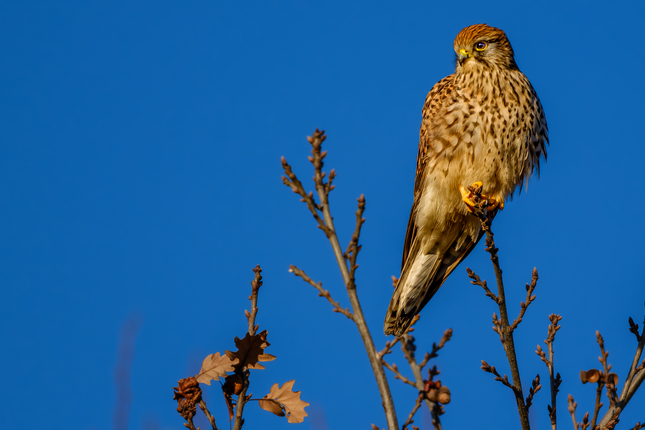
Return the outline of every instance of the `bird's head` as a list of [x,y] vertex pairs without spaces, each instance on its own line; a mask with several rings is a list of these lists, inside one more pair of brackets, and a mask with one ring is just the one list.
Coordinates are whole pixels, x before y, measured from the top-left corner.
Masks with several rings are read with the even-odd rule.
[[504,32],[500,29],[489,26],[485,24],[477,24],[462,29],[456,37],[454,43],[454,49],[457,56],[457,71],[467,71],[481,69],[489,69],[495,67],[509,69],[518,69],[514,59],[514,53],[510,43]]

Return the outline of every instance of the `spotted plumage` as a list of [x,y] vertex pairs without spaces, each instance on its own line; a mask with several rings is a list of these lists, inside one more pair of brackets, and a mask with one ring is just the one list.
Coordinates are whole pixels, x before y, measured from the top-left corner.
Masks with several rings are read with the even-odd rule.
[[385,333],[399,335],[405,332],[412,319],[424,307],[455,268],[472,250],[481,238],[483,233],[478,219],[470,214],[462,199],[460,188],[482,180],[484,193],[503,203],[516,189],[526,183],[535,169],[539,174],[539,162],[542,155],[546,160],[547,124],[541,104],[535,91],[514,60],[514,53],[504,31],[484,24],[463,28],[454,41],[457,63],[455,73],[439,81],[428,94],[423,110],[413,202],[404,244],[401,275],[387,312],[384,327]]

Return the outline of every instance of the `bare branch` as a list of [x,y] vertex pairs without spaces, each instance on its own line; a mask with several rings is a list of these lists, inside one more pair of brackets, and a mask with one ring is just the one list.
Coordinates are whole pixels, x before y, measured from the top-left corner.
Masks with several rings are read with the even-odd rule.
[[573,396],[569,394],[568,397],[568,411],[570,412],[572,419],[574,430],[578,430],[579,429],[579,425],[576,419],[575,413],[577,406],[577,402],[575,402]]
[[495,303],[499,303],[498,301],[498,297],[489,289],[485,280],[483,282],[480,278],[476,273],[469,268],[466,268],[468,276],[472,279],[471,283],[474,285],[477,285],[481,287],[485,290],[485,295],[491,298]]
[[521,302],[521,308],[520,313],[511,326],[510,330],[514,331],[521,321],[529,305],[535,300],[536,296],[532,294],[535,289],[538,279],[538,275],[537,268],[534,268],[532,274],[532,280],[531,284],[526,283],[526,287],[527,293],[526,302]]
[[423,400],[423,393],[420,393],[416,400],[415,404],[407,419],[402,428],[402,430],[403,430],[407,429],[410,424],[414,423],[414,422],[413,418],[416,413],[420,407]]
[[[237,403],[235,409],[235,416],[233,426],[233,430],[241,430],[244,423],[243,414],[245,405],[252,397],[246,395],[249,385],[249,371],[246,365],[235,372],[241,379],[242,388],[237,397]],[[255,322],[255,318],[258,310],[257,303],[259,290],[263,283],[261,273],[262,270],[258,264],[253,270],[255,274],[254,279],[251,284],[252,286],[252,293],[249,298],[252,302],[252,312],[245,312],[248,320],[248,334],[254,337],[259,327]]]
[[[630,331],[636,335],[638,342],[634,358],[621,393],[619,398],[615,403],[610,405],[608,410],[605,414],[600,424],[601,428],[604,428],[617,419],[620,411],[624,409],[645,379],[645,359],[638,365],[641,360],[642,353],[645,346],[645,322],[642,333],[638,334],[638,327],[630,317]],[[604,342],[601,348],[601,352],[605,358],[606,365],[606,356],[604,350]],[[601,343],[602,338],[598,332],[599,344]],[[614,394],[616,389],[614,385]],[[610,365],[606,366],[610,369]]]
[[601,428],[604,430],[613,430],[619,421],[619,417],[621,412],[622,412],[621,408],[617,407],[613,412],[613,413],[606,424],[603,427],[601,423]]
[[[553,345],[556,333],[561,328],[558,324],[562,317],[556,314],[552,314],[549,316],[550,324],[548,330],[548,334],[545,342],[548,348],[549,356],[547,359],[546,355],[539,345],[537,347],[536,353],[540,356],[542,361],[545,362],[549,372],[550,382],[551,403],[548,407],[549,414],[552,430],[557,429],[556,410],[556,400],[562,380],[559,373],[555,374],[554,367],[554,352]],[[534,280],[537,281],[537,272],[534,268]],[[528,283],[527,285],[527,291],[529,288]]]
[[599,412],[603,405],[601,401],[602,392],[604,387],[604,378],[601,377],[597,382],[596,397],[594,404],[594,414],[591,423],[591,429],[595,429],[598,416]]
[[186,418],[186,421],[188,422],[184,423],[184,425],[185,427],[191,430],[197,430],[194,425],[193,422],[192,417],[188,418]]
[[396,364],[391,364],[391,365],[383,360],[382,361],[383,365],[395,374],[395,379],[398,379],[407,384],[412,386],[416,388],[416,384],[412,381],[406,377],[401,374]]
[[[421,392],[427,392],[429,388],[424,380],[421,372],[422,368],[416,361],[415,353],[416,349],[415,340],[411,333],[411,326],[402,337],[401,342],[401,348],[415,377],[415,387]],[[425,398],[426,405],[431,413],[433,425],[436,430],[442,429],[440,418],[442,412],[441,407],[437,402],[430,400],[427,395]],[[440,373],[435,367],[429,370],[429,381],[432,381],[433,377]],[[450,334],[445,341],[443,337],[441,343],[445,344],[453,332],[449,328]],[[428,363],[425,358],[430,354],[426,354],[423,362]]]
[[[523,395],[513,336],[513,331],[521,319],[522,312],[513,327],[509,323],[502,273],[499,261],[498,250],[495,246],[494,235],[491,229],[492,222],[499,208],[495,204],[489,211],[489,199],[482,194],[482,187],[473,185],[467,188],[470,192],[469,197],[474,206],[468,205],[469,209],[481,222],[481,227],[486,236],[485,241],[486,246],[485,250],[489,253],[494,270],[498,291],[496,297],[485,288],[487,296],[491,297],[498,305],[500,313],[500,319],[494,314],[494,329],[499,335],[504,347],[511,370],[512,384],[508,383],[508,377],[501,378],[497,373],[496,379],[505,384],[513,387],[521,424],[523,430],[530,430],[528,412]],[[484,286],[484,283],[470,270],[466,270],[476,285]],[[533,298],[530,291],[528,295],[527,304],[523,307],[523,311]],[[486,364],[482,369],[490,371],[495,369]],[[537,282],[537,271],[534,269],[534,280],[533,284]]]
[[[345,284],[352,308],[353,320],[357,327],[365,348],[378,385],[389,430],[399,429],[393,401],[384,369],[365,320],[357,293],[354,275],[357,267],[356,260],[359,250],[360,228],[363,222],[362,214],[365,208],[365,200],[363,196],[359,199],[359,208],[357,212],[357,228],[350,244],[351,252],[351,257],[342,251],[339,243],[329,205],[329,194],[334,187],[331,183],[335,175],[334,170],[330,172],[328,181],[325,183],[324,179],[326,175],[322,170],[327,153],[321,149],[323,141],[327,138],[323,132],[316,129],[312,137],[306,137],[312,147],[312,156],[308,157],[314,168],[314,182],[320,203],[316,205],[312,193],[307,194],[284,158],[282,163],[287,177],[283,177],[283,182],[302,197],[307,204],[314,217],[330,242]],[[322,218],[318,213],[322,213]],[[348,268],[348,259],[350,264]]]
[[354,315],[346,308],[342,308],[339,303],[333,300],[328,290],[323,289],[321,282],[317,283],[307,276],[305,272],[293,265],[290,265],[290,269],[295,275],[300,277],[319,291],[319,296],[324,297],[331,303],[333,307],[333,311],[340,313],[344,315],[348,318],[352,320],[354,319]]
[[583,430],[587,429],[590,425],[589,420],[589,412],[586,412],[584,416],[583,417],[583,421],[579,424],[581,425],[581,429]]
[[630,328],[629,327],[630,332],[634,334],[636,336],[637,342],[640,342],[641,340],[641,336],[639,333],[638,328],[638,324],[635,324],[632,318],[630,316],[628,321]]
[[610,372],[612,366],[608,362],[608,353],[605,349],[604,344],[604,340],[599,331],[596,331],[597,342],[598,342],[601,351],[601,355],[599,358],[600,363],[603,365],[604,373],[603,375],[607,392],[607,396],[610,402],[610,407],[614,405],[618,399],[617,398],[617,393],[615,385],[608,377],[610,375],[609,370]]
[[438,357],[438,352],[444,347],[446,342],[450,340],[452,336],[452,329],[450,328],[445,331],[439,344],[433,343],[433,347],[431,353],[426,353],[423,360],[419,365],[420,368],[423,369],[430,359]]
[[[627,377],[626,378],[624,387],[620,397],[619,401],[624,401],[631,398],[638,388],[643,379],[642,374],[643,374],[642,369],[645,368],[645,360],[638,366],[645,344],[645,323],[644,325],[643,332],[639,336],[638,329],[638,325],[634,323],[631,317],[629,319],[630,327],[630,331],[636,335],[638,342],[638,346]],[[641,375],[640,382],[639,381],[635,387],[634,385],[637,380],[637,374],[640,370]]]
[[200,407],[208,419],[211,425],[212,429],[213,430],[219,430],[216,425],[214,417],[212,415],[208,409],[206,404],[202,399],[199,404]]
[[482,227],[485,231],[486,237],[486,250],[490,255],[495,272],[498,289],[498,304],[500,312],[501,327],[500,328],[500,338],[503,332],[504,347],[510,366],[514,391],[522,428],[524,430],[530,429],[528,417],[528,412],[524,400],[518,364],[516,354],[512,330],[509,323],[505,297],[502,273],[499,262],[498,253],[498,248],[495,247],[494,236],[490,228],[490,223],[482,222]]
[[361,228],[366,219],[362,217],[365,207],[365,198],[362,194],[358,199],[358,209],[356,213],[356,226],[346,252],[345,253],[345,258],[349,261],[350,269],[350,278],[352,283],[355,283],[355,272],[358,267],[356,263],[357,256],[362,246],[358,244]]
[[251,312],[245,311],[247,317],[248,323],[248,333],[251,335],[255,335],[256,331],[256,327],[255,320],[257,315],[258,309],[257,304],[259,288],[263,285],[261,274],[262,270],[258,264],[253,270],[255,274],[255,277],[251,284],[252,284],[252,293],[248,300],[252,300]]
[[486,361],[482,360],[482,364],[481,368],[486,372],[493,374],[495,376],[495,380],[500,382],[504,385],[508,387],[515,393],[517,388],[509,382],[507,375],[501,376],[496,370],[495,366],[490,366]]
[[284,171],[287,176],[282,177],[284,184],[290,187],[293,191],[301,196],[301,201],[305,202],[313,216],[318,223],[319,227],[328,235],[328,230],[323,219],[319,216],[318,211],[321,207],[315,201],[313,194],[313,192],[307,193],[288,163],[283,156],[281,160]]
[[529,395],[527,396],[526,403],[527,410],[529,409],[532,404],[532,401],[534,396],[541,388],[540,381],[540,377],[538,373],[535,378],[532,382],[532,385],[529,390]]

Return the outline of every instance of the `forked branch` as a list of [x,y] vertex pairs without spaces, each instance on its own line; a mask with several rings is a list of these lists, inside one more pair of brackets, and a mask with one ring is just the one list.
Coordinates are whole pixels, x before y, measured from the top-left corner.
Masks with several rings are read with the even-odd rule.
[[494,329],[499,335],[504,347],[511,371],[512,380],[510,383],[507,376],[501,377],[494,367],[482,360],[482,369],[495,375],[495,379],[512,389],[515,396],[521,423],[523,430],[530,430],[528,415],[528,409],[523,394],[513,335],[514,331],[521,320],[527,307],[535,298],[532,293],[537,281],[537,271],[534,270],[531,285],[527,285],[527,298],[526,303],[522,302],[522,308],[518,317],[512,326],[509,321],[502,272],[499,261],[498,250],[495,245],[493,233],[491,229],[492,222],[498,209],[488,210],[488,201],[481,193],[481,188],[469,187],[471,194],[470,196],[476,204],[472,213],[480,219],[482,228],[486,235],[485,242],[486,246],[485,250],[489,253],[494,270],[498,291],[496,297],[487,287],[485,281],[481,281],[479,277],[471,270],[467,269],[468,274],[474,284],[482,286],[488,296],[496,302],[501,316],[493,315]]
[[[343,310],[320,285],[303,277],[306,281],[319,290],[322,296],[326,297],[334,307],[336,311],[342,313],[352,320],[356,325],[363,342],[379,388],[389,430],[399,430],[393,401],[386,376],[363,314],[356,290],[355,273],[358,266],[356,262],[360,247],[359,242],[361,228],[364,220],[362,216],[365,209],[365,198],[361,195],[358,201],[358,209],[356,215],[356,227],[346,251],[342,251],[335,229],[329,203],[329,194],[334,188],[332,182],[335,176],[335,170],[330,170],[327,182],[325,180],[326,174],[323,170],[326,151],[322,151],[322,144],[326,138],[324,132],[317,129],[312,136],[307,138],[312,147],[312,156],[308,157],[314,168],[314,183],[319,203],[316,202],[313,192],[307,193],[304,187],[283,156],[282,165],[286,176],[283,176],[283,182],[295,192],[301,196],[301,200],[306,203],[312,215],[329,240],[343,278],[344,283],[351,305],[351,310]],[[303,272],[292,266],[295,273],[302,277]]]

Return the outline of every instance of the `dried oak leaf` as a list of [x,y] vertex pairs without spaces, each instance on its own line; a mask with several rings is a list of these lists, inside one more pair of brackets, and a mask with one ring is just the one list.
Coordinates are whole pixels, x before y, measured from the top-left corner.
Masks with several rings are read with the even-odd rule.
[[229,414],[229,422],[231,422],[233,417],[235,416],[234,409],[236,405],[236,402],[232,399],[231,394],[223,390],[223,393],[228,410]]
[[281,388],[277,383],[272,386],[270,393],[265,396],[259,401],[262,408],[280,416],[284,416],[276,412],[275,406],[277,402],[286,411],[288,423],[300,423],[304,421],[304,417],[308,415],[303,409],[310,404],[300,399],[301,391],[293,392],[292,390],[295,380],[287,381]]
[[235,338],[235,343],[238,348],[238,351],[234,353],[226,350],[226,354],[232,361],[235,357],[240,360],[235,366],[237,369],[245,366],[249,369],[264,369],[265,367],[258,362],[273,361],[276,357],[270,354],[264,353],[264,349],[271,344],[266,341],[267,331],[265,330],[255,335],[251,335],[247,333],[243,339]]
[[226,355],[220,356],[219,352],[208,355],[204,360],[200,371],[196,378],[198,382],[210,385],[212,379],[213,380],[218,381],[220,377],[226,377],[227,372],[234,372],[234,366],[240,361],[236,358],[232,359]]
[[260,399],[259,402],[260,407],[263,409],[273,413],[278,416],[282,417],[286,415],[281,404],[273,399]]

